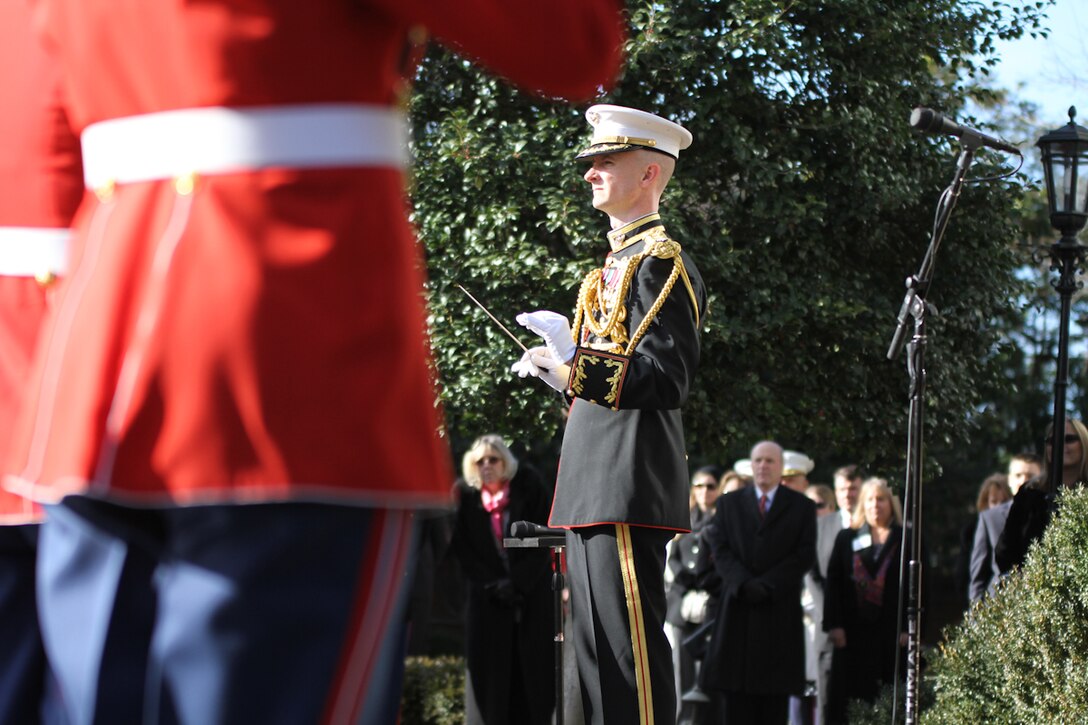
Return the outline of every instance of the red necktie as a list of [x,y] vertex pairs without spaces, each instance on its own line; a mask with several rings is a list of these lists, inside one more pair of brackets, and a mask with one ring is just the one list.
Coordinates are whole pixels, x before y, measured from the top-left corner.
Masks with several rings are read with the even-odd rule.
[[768,507],[768,499],[767,494],[762,494],[759,501],[759,512],[762,519],[765,515]]

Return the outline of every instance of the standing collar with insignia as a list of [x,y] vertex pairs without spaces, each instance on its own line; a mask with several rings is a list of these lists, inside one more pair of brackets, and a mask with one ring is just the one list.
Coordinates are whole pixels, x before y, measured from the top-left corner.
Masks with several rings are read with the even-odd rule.
[[659,213],[654,212],[639,218],[619,228],[606,233],[613,253],[618,251],[632,242],[642,234],[654,228],[663,226]]

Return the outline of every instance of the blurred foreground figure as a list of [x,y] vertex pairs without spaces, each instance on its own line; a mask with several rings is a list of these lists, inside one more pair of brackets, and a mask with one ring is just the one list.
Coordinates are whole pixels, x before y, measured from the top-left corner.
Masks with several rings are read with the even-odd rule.
[[[58,70],[32,29],[32,12],[26,2],[0,3],[0,451],[7,451],[14,420],[27,382],[31,359],[45,313],[53,300],[56,280],[65,271],[70,223],[84,193],[78,141],[59,105],[60,91]],[[35,557],[42,509],[25,498],[0,489],[0,723],[33,723],[41,721],[47,669],[35,605]]]
[[67,112],[81,135],[86,186],[96,192],[78,212],[72,264],[47,330],[7,468],[6,486],[50,505],[38,566],[43,634],[71,723],[387,723],[396,720],[403,651],[402,603],[413,538],[412,510],[448,501],[450,475],[428,372],[421,293],[422,262],[405,217],[406,124],[401,104],[427,33],[531,90],[582,97],[591,94],[617,72],[622,34],[618,0],[564,0],[549,4],[546,24],[534,5],[497,2],[223,0],[195,3],[40,0],[35,6],[43,33],[61,61]]

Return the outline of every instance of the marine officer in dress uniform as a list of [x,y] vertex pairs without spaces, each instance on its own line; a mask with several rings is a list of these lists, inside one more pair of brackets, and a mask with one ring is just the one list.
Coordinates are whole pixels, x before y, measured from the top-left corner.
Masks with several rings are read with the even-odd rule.
[[413,510],[448,504],[451,479],[428,371],[420,254],[405,216],[406,93],[426,37],[434,37],[526,89],[585,98],[612,80],[620,64],[624,28],[619,0],[556,0],[541,23],[538,5],[490,0],[312,0],[208,0],[201,3],[34,0],[40,27],[60,60],[66,112],[81,137],[87,200],[76,217],[72,265],[47,323],[7,465],[5,486],[50,505],[39,556],[40,613],[46,648],[56,669],[69,723],[390,723],[396,719],[404,638],[402,610],[413,536]]
[[[22,395],[27,383],[31,359],[45,313],[53,300],[57,277],[65,272],[71,220],[84,193],[78,140],[59,105],[60,79],[57,66],[33,31],[32,11],[28,2],[0,2],[0,454],[6,452]],[[0,489],[0,723],[33,723],[41,721],[47,668],[35,606],[35,558],[41,508],[23,497]]]
[[669,722],[676,718],[675,692],[669,643],[663,630],[666,608],[664,585],[665,545],[676,533],[690,531],[688,476],[681,412],[699,361],[699,328],[707,306],[704,286],[695,264],[668,233],[659,212],[660,197],[673,172],[680,151],[691,144],[692,135],[678,124],[638,109],[597,104],[585,114],[594,131],[590,145],[576,156],[590,165],[583,178],[592,186],[593,206],[609,216],[608,253],[602,267],[587,274],[579,292],[573,325],[556,312],[540,311],[519,315],[518,321],[542,337],[544,345],[530,349],[513,367],[520,376],[536,376],[572,398],[549,525],[566,529],[576,655],[587,722],[618,724]]

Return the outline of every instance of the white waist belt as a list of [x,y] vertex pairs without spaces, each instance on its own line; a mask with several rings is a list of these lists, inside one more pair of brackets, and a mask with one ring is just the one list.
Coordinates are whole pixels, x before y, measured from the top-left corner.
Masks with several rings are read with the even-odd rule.
[[404,168],[407,162],[407,124],[403,113],[385,106],[353,104],[327,104],[246,108],[193,108],[112,119],[88,126],[81,135],[85,183],[91,189],[110,183],[127,183],[180,177],[190,173],[203,174],[229,173],[273,167],[290,168],[341,167],[365,166]]
[[34,277],[51,274],[62,275],[67,271],[68,244],[71,230],[65,228],[0,227],[0,276]]

